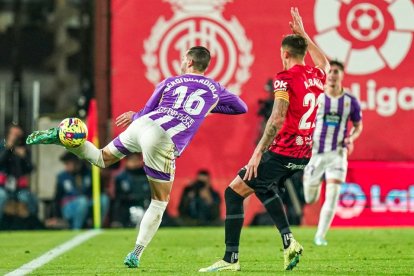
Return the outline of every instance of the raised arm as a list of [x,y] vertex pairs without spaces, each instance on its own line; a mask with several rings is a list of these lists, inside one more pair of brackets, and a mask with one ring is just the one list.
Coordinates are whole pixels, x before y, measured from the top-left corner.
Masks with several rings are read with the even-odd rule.
[[225,89],[224,88],[219,96],[219,100],[216,106],[212,109],[211,113],[219,113],[233,115],[246,113],[248,109],[246,104],[237,96]]
[[298,8],[293,8],[292,6],[291,10],[292,20],[289,24],[291,28],[293,33],[299,35],[303,37],[307,40],[308,44],[308,51],[316,67],[322,69],[327,75],[330,67],[329,62],[322,51],[316,45],[308,35],[305,31],[302,19],[299,13]]

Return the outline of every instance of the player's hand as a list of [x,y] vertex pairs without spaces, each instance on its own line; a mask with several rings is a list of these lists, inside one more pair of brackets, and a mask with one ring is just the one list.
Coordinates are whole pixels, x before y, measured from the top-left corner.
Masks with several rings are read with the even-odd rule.
[[247,165],[245,166],[246,172],[243,178],[244,181],[249,180],[249,182],[252,178],[256,178],[257,176],[257,169],[261,159],[262,155],[262,153],[260,152],[254,152]]
[[125,127],[132,123],[133,119],[133,115],[136,113],[132,111],[127,111],[129,112],[126,112],[117,117],[115,122],[116,126],[121,127]]
[[297,7],[293,8],[294,7],[291,7],[291,11],[292,21],[288,23],[293,33],[301,36],[306,37],[306,34],[301,16],[300,15]]
[[344,142],[347,148],[347,154],[350,155],[351,155],[354,149],[354,146],[353,139],[349,137],[348,137],[344,139]]

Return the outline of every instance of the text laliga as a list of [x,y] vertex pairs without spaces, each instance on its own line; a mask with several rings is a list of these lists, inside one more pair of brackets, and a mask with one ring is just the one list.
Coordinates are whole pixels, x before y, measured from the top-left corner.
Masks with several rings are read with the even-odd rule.
[[408,190],[398,189],[394,189],[389,191],[381,201],[381,187],[378,185],[372,185],[370,193],[371,193],[371,210],[374,212],[384,212],[388,211],[393,212],[414,212],[414,185],[409,186]]
[[[379,87],[378,89],[375,80],[369,79],[366,84],[366,90],[361,93],[361,87],[360,83],[352,83],[350,88],[352,94],[356,96],[361,102],[361,108],[364,110],[375,110],[380,115],[385,117],[394,115],[398,109],[404,110],[406,111],[410,110],[414,110],[414,87],[403,87],[398,90],[396,87]],[[364,99],[361,95],[365,95]]]

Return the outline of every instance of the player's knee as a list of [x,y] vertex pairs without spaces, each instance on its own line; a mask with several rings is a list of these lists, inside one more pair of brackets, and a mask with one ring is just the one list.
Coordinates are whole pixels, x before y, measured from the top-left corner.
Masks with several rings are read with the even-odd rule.
[[279,194],[274,192],[268,191],[266,192],[255,192],[256,196],[263,204],[264,205],[266,205],[266,203],[275,199],[276,199],[280,198]]
[[316,197],[315,196],[311,196],[307,194],[305,194],[304,197],[306,204],[311,204],[315,202],[316,201]]
[[108,148],[106,148],[99,150],[101,151],[101,155],[96,165],[102,168],[104,168],[108,167],[113,164],[120,160],[119,159],[119,158],[114,155],[110,152]]
[[310,187],[305,187],[304,193],[304,197],[305,201],[307,204],[311,204],[315,202],[319,199],[318,192],[319,189],[318,188],[313,186],[308,186]]
[[312,193],[308,190],[305,190],[304,195],[305,202],[308,204],[314,203],[316,200],[316,195]]

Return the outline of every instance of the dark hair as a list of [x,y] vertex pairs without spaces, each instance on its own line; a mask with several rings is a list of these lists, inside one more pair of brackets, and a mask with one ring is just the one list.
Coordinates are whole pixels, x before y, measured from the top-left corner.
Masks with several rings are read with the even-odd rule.
[[305,38],[299,35],[293,34],[284,37],[282,41],[282,47],[290,53],[293,57],[298,58],[303,58],[305,55],[307,50],[308,44]]
[[332,60],[329,62],[332,67],[334,65],[338,67],[343,71],[344,71],[344,64],[341,62],[337,60]]
[[14,146],[24,146],[25,144],[25,133],[22,127],[19,125],[15,123],[11,123],[7,128],[5,132],[5,139],[9,139],[9,136],[12,130],[13,129],[17,129],[21,131],[21,135],[14,141]]
[[6,130],[5,134],[6,138],[10,133],[11,131],[11,129],[16,128],[20,129],[22,132],[23,133],[24,133],[23,128],[19,125],[15,123],[10,123],[12,124],[9,124]]
[[202,46],[196,46],[189,49],[187,55],[189,57],[193,60],[193,67],[198,71],[204,72],[207,68],[210,62],[211,57],[210,52],[208,49]]
[[210,172],[206,169],[200,169],[197,173],[197,175],[201,175],[210,176]]
[[61,160],[59,161],[61,161],[65,163],[65,162],[69,162],[71,161],[76,162],[80,161],[78,157],[74,154],[69,152],[65,152],[65,153],[61,155],[59,159]]

